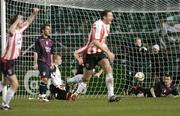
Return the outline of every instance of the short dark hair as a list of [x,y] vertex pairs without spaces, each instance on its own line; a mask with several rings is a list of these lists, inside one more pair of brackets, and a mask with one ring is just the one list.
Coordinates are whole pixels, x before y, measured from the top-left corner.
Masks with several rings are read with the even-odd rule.
[[165,73],[164,75],[164,79],[166,77],[170,77],[171,81],[173,79],[171,75],[169,73]]
[[46,23],[42,25],[40,29],[41,33],[44,29],[45,31],[45,29],[48,25],[50,28],[50,24],[48,23]]
[[10,26],[17,20],[18,16],[19,15],[16,15],[12,16],[9,20],[9,26]]
[[101,20],[105,19],[103,18],[105,15],[106,17],[109,12],[112,12],[112,10],[105,10],[101,12]]

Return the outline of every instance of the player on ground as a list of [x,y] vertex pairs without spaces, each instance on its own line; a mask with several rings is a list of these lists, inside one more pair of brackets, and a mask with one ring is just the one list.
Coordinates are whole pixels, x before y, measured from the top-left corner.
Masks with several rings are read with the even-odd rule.
[[18,88],[18,81],[15,72],[14,66],[15,60],[19,57],[22,45],[22,41],[23,39],[22,37],[23,33],[29,26],[33,21],[34,20],[36,15],[38,14],[39,10],[38,8],[34,8],[33,11],[33,13],[28,17],[26,21],[24,21],[22,16],[21,15],[17,15],[11,18],[9,23],[10,27],[9,27],[6,40],[7,42],[6,47],[1,57],[0,64],[1,70],[4,75],[4,82],[0,84],[0,93],[2,90],[3,86],[7,85],[8,83],[10,86],[3,100],[1,109],[6,110],[10,109],[10,108],[9,104],[14,95]]
[[[91,31],[89,35],[88,41],[85,47],[86,51],[85,65],[85,69],[83,77],[83,81],[86,82],[88,82],[92,76],[93,74],[93,69],[94,69],[96,65],[98,65],[103,69],[106,74],[106,84],[108,91],[108,98],[109,102],[119,101],[120,99],[121,98],[115,95],[114,94],[114,81],[112,72],[112,68],[110,64],[110,62],[113,62],[115,55],[109,50],[107,46],[106,37],[108,36],[110,29],[110,25],[113,19],[113,15],[111,10],[104,10],[101,14],[101,19],[95,22],[92,27]],[[78,59],[78,61],[80,60],[82,59]]]
[[58,66],[61,65],[62,61],[61,56],[59,55],[53,55],[53,62],[54,66],[52,71],[51,74],[51,80],[52,84],[50,86],[50,94],[48,98],[49,100],[53,100],[55,98],[59,100],[68,100],[68,97],[72,94],[69,91],[69,87],[66,87],[64,83],[64,82],[61,77],[61,73]]
[[40,28],[42,35],[36,40],[35,44],[34,59],[34,69],[38,69],[40,73],[41,81],[39,87],[39,100],[42,101],[47,102],[50,100],[48,100],[46,95],[47,89],[48,79],[50,78],[51,70],[52,66],[53,68],[53,62],[54,47],[54,43],[49,36],[51,32],[51,28],[49,24],[44,24],[43,26],[42,24],[41,30]]

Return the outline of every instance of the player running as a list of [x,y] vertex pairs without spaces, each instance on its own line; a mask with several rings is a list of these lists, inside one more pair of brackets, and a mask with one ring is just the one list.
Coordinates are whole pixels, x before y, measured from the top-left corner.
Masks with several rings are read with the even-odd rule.
[[[108,91],[108,98],[109,102],[113,102],[121,100],[119,99],[121,98],[115,95],[114,94],[114,81],[112,72],[112,68],[110,64],[110,62],[113,62],[115,55],[109,50],[107,46],[106,37],[108,36],[110,29],[110,25],[113,19],[113,15],[111,10],[103,10],[101,14],[101,19],[95,22],[92,27],[87,43],[84,49],[85,49],[86,53],[85,62],[85,68],[83,76],[83,82],[88,82],[92,76],[93,74],[93,69],[94,69],[96,65],[98,65],[103,69],[106,74],[106,84]],[[79,60],[77,61],[82,62],[82,59],[80,58],[77,59]]]
[[37,15],[39,11],[39,9],[37,8],[33,8],[33,10],[32,14],[28,17],[26,21],[24,21],[22,16],[21,15],[17,15],[11,18],[9,23],[10,27],[9,27],[6,40],[7,42],[6,47],[1,57],[0,64],[1,70],[4,76],[4,80],[1,84],[0,82],[0,92],[2,91],[3,87],[8,84],[10,85],[10,87],[7,92],[7,93],[3,99],[1,108],[2,110],[6,110],[10,109],[10,108],[9,104],[14,95],[18,88],[18,82],[17,77],[15,73],[14,64],[15,64],[15,60],[19,57],[22,46],[23,37],[22,39],[23,33],[29,26],[33,21]]

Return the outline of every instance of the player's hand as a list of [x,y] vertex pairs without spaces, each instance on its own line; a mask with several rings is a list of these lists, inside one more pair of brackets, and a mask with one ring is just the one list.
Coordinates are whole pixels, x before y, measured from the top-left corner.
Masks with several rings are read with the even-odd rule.
[[107,54],[110,61],[111,62],[113,62],[115,58],[115,56],[112,52],[108,52],[108,54]]
[[52,63],[50,67],[52,69],[54,69],[54,64]]
[[33,13],[37,15],[40,10],[41,9],[35,8],[33,8]]
[[79,65],[83,65],[84,62],[82,58],[78,58],[77,60],[78,60]]
[[99,73],[94,74],[95,77],[99,78],[101,74]]
[[33,67],[35,71],[36,70],[38,69],[38,64],[36,62]]
[[22,15],[18,15],[17,18],[18,22],[21,21],[22,18],[23,20],[23,16]]

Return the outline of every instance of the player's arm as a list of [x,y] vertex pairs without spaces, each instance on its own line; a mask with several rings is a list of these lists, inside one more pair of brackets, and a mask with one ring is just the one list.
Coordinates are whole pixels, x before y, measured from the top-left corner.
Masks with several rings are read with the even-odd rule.
[[37,69],[38,67],[37,61],[38,57],[38,56],[37,52],[34,52],[34,69]]
[[18,15],[16,20],[10,27],[8,31],[10,34],[11,35],[13,35],[16,29],[21,17],[22,16]]
[[54,41],[53,44],[51,47],[51,67],[53,70],[54,66],[53,62],[53,58],[55,51]]
[[155,91],[154,92],[154,87],[152,87],[151,89],[150,87],[150,92],[153,97],[156,98]]
[[39,11],[39,9],[37,8],[33,8],[33,11],[31,15],[27,18],[26,23],[27,21],[29,26],[33,21],[37,15]]
[[23,24],[22,28],[19,30],[22,32],[28,28],[30,24],[34,21],[35,17],[38,15],[39,9],[37,8],[33,8],[33,12],[32,13]]
[[37,64],[38,60],[38,52],[39,48],[38,43],[38,39],[35,43],[34,56],[34,69],[37,69],[38,67],[38,62]]
[[80,65],[84,63],[83,60],[82,55],[85,50],[86,50],[87,46],[83,46],[85,47],[80,48],[74,52],[74,56],[77,61],[78,61]]

